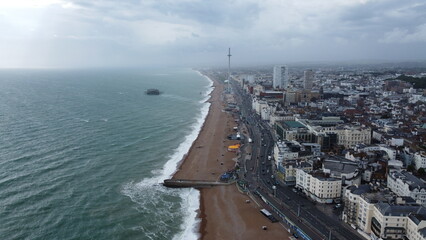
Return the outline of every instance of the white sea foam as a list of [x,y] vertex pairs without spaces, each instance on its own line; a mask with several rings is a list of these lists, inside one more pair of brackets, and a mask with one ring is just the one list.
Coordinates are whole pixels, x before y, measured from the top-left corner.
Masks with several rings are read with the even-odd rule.
[[159,182],[163,182],[163,180],[170,177],[176,172],[178,165],[185,155],[189,150],[192,144],[196,139],[199,133],[204,122],[210,107],[210,103],[205,103],[202,108],[200,116],[192,127],[191,133],[185,137],[185,139],[179,146],[175,151],[173,155],[171,156],[169,161],[163,166],[161,177],[159,178]]
[[167,189],[160,185],[164,180],[171,177],[177,170],[179,164],[199,134],[209,110],[210,105],[207,101],[211,92],[213,91],[213,81],[206,76],[197,71],[202,76],[206,78],[210,83],[203,95],[206,99],[199,102],[203,103],[199,116],[192,128],[190,133],[186,136],[184,140],[175,150],[161,170],[153,171],[154,176],[150,178],[146,178],[138,183],[129,183],[124,186],[123,194],[129,197],[134,202],[139,203],[139,205],[143,207],[147,205],[145,201],[151,201],[156,200],[155,196],[147,196],[147,192],[156,195],[156,192],[168,193],[172,195],[178,195],[182,200],[182,205],[181,209],[184,217],[183,223],[180,227],[181,231],[175,235],[173,239],[178,240],[184,239],[187,240],[195,240],[199,238],[198,227],[199,229],[200,220],[197,216],[197,210],[199,209],[200,201],[200,194],[198,190],[194,189]]
[[[173,239],[176,240],[195,240],[199,239],[199,233],[198,229],[201,221],[197,216],[197,211],[200,206],[200,194],[198,190],[194,189],[186,189],[186,191],[182,193],[181,197],[184,203],[184,208],[182,209],[187,209],[184,218],[185,218],[181,227],[182,231],[176,235]],[[194,126],[192,133],[187,137],[185,142],[190,142],[189,146],[187,146],[185,153],[189,152],[189,148],[196,139],[199,134],[207,116],[209,109],[211,104],[206,102],[210,97],[210,95],[213,90],[213,81],[209,78],[198,71],[195,72],[206,78],[209,82],[207,89],[204,93],[205,99],[200,103],[205,103],[202,108],[200,116]],[[177,165],[176,163],[173,173],[177,170]]]
[[207,102],[205,101],[209,100],[211,92],[212,92],[214,88],[213,85],[213,81],[207,76],[196,70],[193,70],[196,72],[201,76],[205,78],[205,79],[209,81],[209,85],[207,86],[207,90],[203,93],[204,99],[200,101],[200,103]]
[[185,218],[184,222],[181,226],[182,231],[173,237],[173,240],[195,240],[199,239],[198,229],[201,219],[197,218],[197,210],[199,209],[200,199],[200,194],[198,190],[191,188],[192,189],[187,189],[181,194],[182,200],[183,198],[182,210],[184,210],[184,218]]
[[77,120],[88,123],[89,122],[91,121],[89,119],[77,118],[76,117]]

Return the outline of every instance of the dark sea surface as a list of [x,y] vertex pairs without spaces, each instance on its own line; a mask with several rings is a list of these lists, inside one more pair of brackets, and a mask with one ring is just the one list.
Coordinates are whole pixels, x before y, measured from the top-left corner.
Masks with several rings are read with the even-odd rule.
[[[198,223],[195,210],[199,208],[199,194],[197,190],[183,189],[166,189],[160,183],[176,170],[176,166],[197,136],[208,110],[207,95],[211,90],[211,82],[196,72],[189,69],[120,70],[116,69],[76,70],[34,70],[13,69],[0,71],[0,239],[197,239],[197,234],[193,231]],[[158,96],[149,96],[144,93],[147,88],[159,88],[163,93]]]

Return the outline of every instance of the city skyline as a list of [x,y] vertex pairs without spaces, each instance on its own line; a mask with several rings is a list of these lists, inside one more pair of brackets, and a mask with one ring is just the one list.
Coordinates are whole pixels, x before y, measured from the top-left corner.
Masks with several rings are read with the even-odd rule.
[[0,3],[0,26],[3,31],[0,41],[0,49],[5,57],[0,62],[0,67],[69,67],[152,66],[162,65],[175,66],[224,66],[226,62],[226,48],[232,47],[234,65],[284,64],[295,62],[351,61],[425,61],[426,24],[425,3],[419,0],[398,1],[394,0],[360,0],[319,2],[314,0],[294,1],[224,1],[212,3],[196,0],[166,1],[118,1],[102,0],[94,2],[74,0],[20,0]]

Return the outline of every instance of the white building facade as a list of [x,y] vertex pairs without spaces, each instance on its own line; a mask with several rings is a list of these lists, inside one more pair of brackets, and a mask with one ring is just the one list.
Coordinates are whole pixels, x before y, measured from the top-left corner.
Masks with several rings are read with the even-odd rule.
[[389,189],[397,195],[402,197],[407,196],[412,198],[419,204],[426,206],[426,184],[421,180],[410,173],[405,171],[391,171],[388,175],[387,180],[387,184]]
[[371,144],[371,129],[367,127],[362,127],[346,126],[342,128],[337,128],[333,131],[338,134],[338,144],[341,145],[345,146],[347,148],[353,148],[358,144]]
[[414,155],[414,159],[413,157],[415,167],[417,170],[421,168],[425,168],[426,170],[426,152],[422,152],[424,151],[420,152],[416,152]]
[[371,233],[372,239],[397,239],[424,240],[426,233],[426,223],[425,218],[426,216],[425,209],[419,206],[412,206],[404,205],[400,206],[396,205],[390,205],[386,203],[379,203],[375,205],[371,222]]
[[338,200],[340,200],[342,188],[341,180],[333,178],[326,177],[318,175],[313,172],[308,172],[304,170],[300,169],[296,169],[296,187],[300,189],[308,196],[312,199],[317,202],[324,203],[332,203]]
[[284,89],[288,88],[289,83],[288,68],[287,66],[283,65],[277,65],[279,66],[274,66],[273,71],[273,88]]

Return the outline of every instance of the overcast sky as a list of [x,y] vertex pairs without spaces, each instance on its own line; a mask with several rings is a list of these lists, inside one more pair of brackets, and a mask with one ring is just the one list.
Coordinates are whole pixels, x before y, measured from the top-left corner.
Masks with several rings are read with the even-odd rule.
[[296,62],[370,60],[424,60],[426,56],[426,0],[238,0],[234,1],[208,0],[0,0],[0,67],[90,67],[162,65],[195,66],[218,66],[227,64],[227,51],[230,46],[233,56],[232,60],[235,65],[278,64]]

